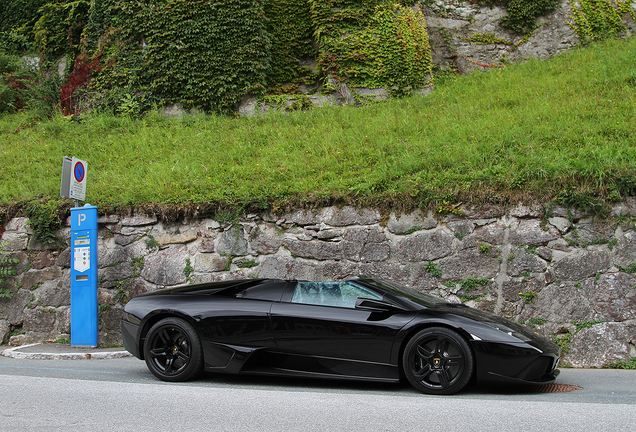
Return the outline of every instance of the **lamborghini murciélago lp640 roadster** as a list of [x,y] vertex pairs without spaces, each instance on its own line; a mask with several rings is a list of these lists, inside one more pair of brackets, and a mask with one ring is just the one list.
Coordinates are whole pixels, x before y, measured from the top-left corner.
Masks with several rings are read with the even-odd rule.
[[461,390],[473,377],[477,382],[502,381],[531,384],[543,384],[555,381],[560,352],[555,344],[531,330],[494,314],[447,302],[389,281],[355,276],[345,281],[317,282],[269,279],[257,279],[216,282],[165,289],[140,295],[126,304],[121,325],[123,341],[127,351],[144,361],[155,376],[164,381],[185,381],[193,378],[203,371],[239,374],[258,374],[382,381],[389,382],[404,379],[421,392],[433,394],[452,394]]

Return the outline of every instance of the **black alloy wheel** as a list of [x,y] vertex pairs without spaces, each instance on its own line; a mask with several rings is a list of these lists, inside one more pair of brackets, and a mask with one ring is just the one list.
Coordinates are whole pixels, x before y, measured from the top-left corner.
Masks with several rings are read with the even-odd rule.
[[182,318],[164,318],[152,326],[146,337],[144,345],[144,357],[149,370],[158,378],[164,381],[186,381],[195,377],[202,371],[202,352],[200,340],[193,326]]
[[433,327],[419,331],[408,343],[403,354],[403,369],[408,380],[415,388],[424,393],[443,395],[456,393],[466,386],[472,375],[474,364],[473,356],[470,347],[464,338],[454,331],[443,327]]

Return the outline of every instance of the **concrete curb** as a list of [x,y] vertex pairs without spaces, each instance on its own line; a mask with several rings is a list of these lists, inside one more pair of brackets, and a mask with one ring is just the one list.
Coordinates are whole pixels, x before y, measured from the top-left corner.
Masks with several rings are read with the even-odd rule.
[[18,350],[43,344],[36,343],[3,350],[0,355],[7,357],[19,359],[46,360],[79,360],[102,359],[110,359],[128,357],[133,356],[127,351],[107,351],[101,352],[98,350],[91,352],[65,353],[29,352],[21,352]]

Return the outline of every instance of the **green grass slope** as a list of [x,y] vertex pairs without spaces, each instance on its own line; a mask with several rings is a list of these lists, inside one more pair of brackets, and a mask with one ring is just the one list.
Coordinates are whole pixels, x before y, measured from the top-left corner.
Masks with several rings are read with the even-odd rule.
[[546,61],[532,60],[519,65],[440,81],[432,95],[368,105],[363,107],[331,107],[293,112],[289,114],[271,113],[252,118],[234,118],[209,115],[190,116],[180,119],[165,119],[153,111],[140,120],[102,114],[86,116],[79,123],[60,117],[38,123],[26,113],[0,117],[0,204],[6,207],[36,199],[58,199],[62,157],[72,155],[88,161],[87,201],[101,206],[164,205],[179,207],[233,205],[279,208],[284,205],[348,203],[406,208],[445,202],[504,203],[532,200],[594,205],[636,194],[636,39],[607,41]]

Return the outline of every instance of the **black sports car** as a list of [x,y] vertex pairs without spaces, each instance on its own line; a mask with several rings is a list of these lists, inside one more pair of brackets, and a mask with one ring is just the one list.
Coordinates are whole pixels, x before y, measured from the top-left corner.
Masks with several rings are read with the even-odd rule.
[[202,371],[249,374],[261,374],[385,381],[397,381],[403,376],[419,391],[434,394],[452,394],[458,392],[474,377],[479,381],[504,381],[539,384],[552,382],[558,374],[559,349],[555,344],[526,328],[493,314],[446,302],[392,282],[364,277],[357,277],[337,282],[288,281],[273,279],[252,279],[200,284],[161,290],[136,297],[126,305],[121,325],[125,348],[135,356],[145,360],[150,371],[162,381],[182,381],[194,378]]

